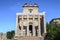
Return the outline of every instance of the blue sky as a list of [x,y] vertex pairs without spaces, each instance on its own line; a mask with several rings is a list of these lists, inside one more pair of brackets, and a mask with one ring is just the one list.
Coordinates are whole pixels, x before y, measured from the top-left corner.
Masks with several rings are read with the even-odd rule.
[[[16,13],[18,12],[22,12],[22,5],[25,3],[30,3],[30,0],[0,0],[0,32],[6,33],[8,31],[15,30],[16,24],[15,26],[16,20]],[[60,16],[60,0],[31,0],[31,2],[32,4],[37,3],[39,6],[39,12],[45,11],[46,13],[46,20],[48,23],[51,19],[55,18],[59,18]]]

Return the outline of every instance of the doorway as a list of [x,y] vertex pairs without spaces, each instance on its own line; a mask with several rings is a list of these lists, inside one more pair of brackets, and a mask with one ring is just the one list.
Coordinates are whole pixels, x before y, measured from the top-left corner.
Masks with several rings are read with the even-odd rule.
[[33,33],[32,25],[29,25],[29,32],[32,37]]

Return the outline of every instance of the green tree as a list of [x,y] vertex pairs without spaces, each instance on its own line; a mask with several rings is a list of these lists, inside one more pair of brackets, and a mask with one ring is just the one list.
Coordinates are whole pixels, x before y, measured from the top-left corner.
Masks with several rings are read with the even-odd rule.
[[12,39],[14,37],[15,33],[15,31],[8,31],[6,36],[8,40],[9,39]]
[[56,40],[60,39],[60,24],[52,24],[54,25],[50,24],[47,23],[47,33],[48,33],[47,37],[49,37],[49,40]]

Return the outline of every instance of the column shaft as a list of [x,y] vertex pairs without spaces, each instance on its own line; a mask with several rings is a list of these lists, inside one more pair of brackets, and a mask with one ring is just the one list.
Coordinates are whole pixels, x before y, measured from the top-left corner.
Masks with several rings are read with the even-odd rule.
[[46,25],[45,14],[44,17],[44,33],[46,33]]
[[18,33],[18,15],[16,15],[16,25],[15,36],[19,35],[18,34],[17,31]]
[[33,17],[33,36],[35,36],[35,30],[34,19],[34,15]]
[[41,37],[41,31],[40,20],[40,16],[38,14],[38,24],[39,22],[38,31],[38,36]]
[[27,36],[29,36],[29,16],[27,14]]
[[23,14],[22,16],[22,21],[21,32],[21,36],[23,36]]

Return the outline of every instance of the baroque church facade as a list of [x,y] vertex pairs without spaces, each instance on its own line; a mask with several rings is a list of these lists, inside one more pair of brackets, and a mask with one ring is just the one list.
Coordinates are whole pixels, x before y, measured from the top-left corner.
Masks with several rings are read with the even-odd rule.
[[16,26],[15,35],[14,39],[17,40],[44,40],[44,37],[46,33],[46,25],[45,12],[39,12],[38,10],[39,6],[36,4],[32,5],[32,4],[27,5],[29,4],[24,4],[23,7],[23,12],[21,13],[17,13],[16,16]]

